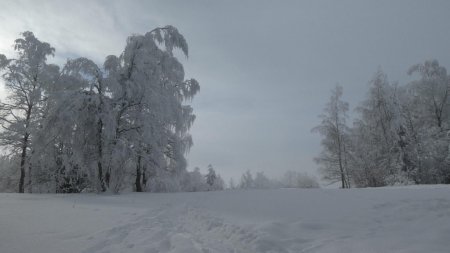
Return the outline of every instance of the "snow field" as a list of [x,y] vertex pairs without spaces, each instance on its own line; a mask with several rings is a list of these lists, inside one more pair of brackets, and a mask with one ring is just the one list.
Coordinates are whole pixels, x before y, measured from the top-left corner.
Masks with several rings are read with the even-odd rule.
[[314,189],[308,190],[294,189],[152,194],[95,195],[91,194],[69,195],[56,195],[0,194],[0,253],[32,252],[37,253],[67,252],[98,253],[134,252],[153,253],[238,253],[265,252],[270,253],[322,252],[447,252],[450,247],[450,187],[446,186],[338,190],[334,189]]

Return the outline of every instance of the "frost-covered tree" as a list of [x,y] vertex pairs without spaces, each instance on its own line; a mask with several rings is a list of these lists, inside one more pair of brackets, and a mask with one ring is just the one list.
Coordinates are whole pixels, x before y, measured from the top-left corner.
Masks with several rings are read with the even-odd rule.
[[408,73],[412,75],[418,73],[419,79],[408,84],[410,95],[406,100],[411,107],[405,107],[405,115],[409,121],[409,127],[406,132],[410,136],[408,146],[410,150],[412,159],[414,181],[417,183],[450,183],[450,171],[449,167],[450,155],[449,149],[450,141],[448,133],[450,129],[450,103],[449,99],[450,79],[445,68],[439,65],[438,61],[434,60],[430,60],[423,63],[412,66]]
[[197,166],[192,172],[188,172],[182,184],[183,184],[183,189],[190,192],[205,191],[208,189],[208,185],[206,182],[205,177],[201,174],[200,170]]
[[410,68],[408,72],[410,75],[418,73],[420,77],[420,79],[411,83],[411,85],[415,92],[416,98],[416,102],[420,103],[424,119],[426,119],[441,130],[447,129],[449,128],[448,123],[450,110],[449,105],[449,87],[450,89],[449,77],[447,74],[446,68],[440,66],[438,60],[431,60],[424,63],[415,65]]
[[[345,134],[346,173],[355,185],[361,187],[373,187],[396,184],[450,183],[450,140],[449,93],[450,79],[445,68],[439,65],[436,59],[412,66],[409,71],[410,75],[417,74],[419,78],[403,86],[389,83],[386,76],[382,71],[378,70],[370,82],[369,90],[366,97],[357,109],[358,114],[351,129]],[[330,156],[322,156],[322,162],[339,161],[339,159],[330,159]],[[339,142],[337,138],[326,144],[332,146]],[[337,178],[340,171],[334,170]],[[324,140],[333,140],[332,138],[325,138]],[[335,168],[338,166],[330,166],[327,168]]]
[[231,177],[228,183],[228,188],[233,190],[236,189],[236,185],[234,179],[232,178]]
[[297,182],[298,172],[290,170],[284,173],[281,179],[281,183],[283,187],[289,188],[293,188],[297,187]]
[[353,173],[355,182],[360,186],[381,186],[396,183],[402,165],[400,148],[399,144],[400,136],[399,128],[401,124],[398,113],[397,86],[393,85],[389,83],[385,74],[379,69],[373,78],[370,82],[370,88],[366,100],[356,109],[360,114],[360,118],[356,120],[355,125],[353,130],[358,137],[353,144]]
[[302,173],[294,171],[286,171],[281,180],[281,187],[290,188],[319,188],[319,183],[318,183],[316,178],[307,174],[308,173]]
[[215,178],[214,184],[213,184],[211,189],[214,191],[220,191],[225,189],[225,182],[220,175],[221,174],[217,174],[216,179]]
[[48,43],[42,42],[36,38],[32,32],[23,32],[21,38],[15,40],[14,47],[17,57],[13,59],[7,59],[4,55],[0,55],[0,65],[5,86],[8,93],[6,101],[0,103],[0,122],[2,129],[0,136],[0,144],[8,149],[11,155],[16,155],[20,157],[18,168],[20,175],[18,190],[20,193],[24,193],[25,185],[26,168],[28,168],[28,185],[30,192],[32,188],[32,171],[31,156],[34,152],[33,144],[36,133],[41,127],[41,120],[43,119],[46,108],[46,89],[53,85],[58,75],[58,67],[56,66],[47,64],[47,57],[54,55],[54,49]]
[[[180,188],[177,190],[182,191],[194,192],[203,191],[219,191],[225,188],[224,182],[220,175],[214,171],[208,170],[208,174],[204,175],[201,174],[200,170],[197,166],[193,171],[188,171],[179,174],[179,184]],[[208,179],[212,179],[212,175],[214,175],[214,179],[212,184],[208,183]]]
[[297,187],[300,188],[318,188],[320,187],[318,182],[316,178],[313,176],[311,176],[306,173],[299,173],[297,177]]
[[[117,60],[111,61],[117,76],[119,98],[116,102],[116,129],[111,146],[122,145],[120,141],[123,135],[132,135],[136,141],[132,143],[136,164],[136,174],[135,185],[137,190],[145,188],[149,167],[153,170],[165,170],[165,172],[175,174],[185,169],[186,163],[184,156],[192,145],[192,140],[188,132],[195,118],[192,108],[183,103],[192,99],[199,90],[199,84],[193,79],[184,80],[184,70],[182,65],[172,53],[175,48],[181,49],[185,56],[188,57],[188,46],[183,36],[172,26],[157,28],[144,35],[136,35],[129,37],[124,51]],[[153,176],[159,173],[154,171]],[[158,45],[162,43],[163,48]]]
[[212,165],[210,163],[208,166],[208,172],[205,176],[207,184],[211,187],[213,186],[217,178],[215,171]]
[[263,172],[257,172],[254,178],[252,174],[248,169],[242,176],[239,188],[244,189],[260,189],[283,188],[319,188],[319,184],[316,178],[305,173],[301,173],[294,171],[288,171],[279,179],[268,178]]
[[105,171],[105,153],[108,137],[108,131],[111,126],[110,122],[111,114],[111,97],[106,93],[110,91],[101,68],[91,60],[84,58],[79,58],[72,60],[68,60],[61,72],[61,82],[64,86],[64,90],[56,90],[51,97],[56,105],[51,112],[46,125],[49,133],[54,133],[59,140],[55,145],[59,145],[63,148],[70,149],[71,156],[61,160],[71,164],[62,164],[65,170],[69,170],[82,167],[86,168],[92,183],[100,191],[104,191],[106,188],[104,177]]
[[224,181],[219,174],[216,173],[212,165],[210,163],[208,166],[208,171],[206,175],[205,176],[206,182],[208,186],[208,190],[219,191],[217,190],[222,190],[225,188],[225,184]]
[[438,61],[427,61],[423,64],[419,64],[412,67],[408,73],[419,73],[420,78],[402,87],[390,84],[387,80],[386,75],[379,70],[372,80],[368,96],[358,109],[360,116],[356,121],[352,131],[352,158],[351,163],[353,179],[358,186],[380,186],[393,184],[418,183],[438,183],[447,182],[450,173],[448,169],[449,145],[449,139],[447,135],[448,119],[447,115],[448,107],[447,97],[449,81],[445,68],[439,66]]
[[347,102],[342,101],[343,90],[342,86],[337,85],[332,91],[331,97],[324,110],[324,114],[319,115],[322,120],[321,124],[311,131],[320,133],[323,137],[321,144],[323,149],[319,156],[314,160],[320,165],[320,169],[325,179],[333,181],[341,181],[341,188],[350,188],[350,181],[348,167],[348,150],[348,128],[346,124],[348,107],[349,107]]
[[241,177],[240,184],[239,183],[239,188],[244,189],[249,189],[254,188],[254,180],[252,175],[250,171],[251,170],[247,170]]
[[136,191],[147,191],[149,182],[157,184],[152,189],[180,190],[178,183],[186,173],[186,154],[192,145],[192,139],[188,132],[195,118],[192,107],[187,104],[199,90],[199,83],[193,79],[185,79],[183,66],[175,56],[174,50],[179,49],[187,58],[188,47],[184,37],[172,25],[152,30],[144,35],[134,35],[129,37],[124,51],[118,56],[108,56],[102,66],[86,58],[69,59],[61,70],[56,66],[45,64],[46,57],[54,54],[54,49],[36,39],[32,33],[26,32],[23,39],[16,40],[17,59],[9,59],[0,54],[0,65],[7,88],[11,94],[7,102],[1,103],[2,143],[20,157],[20,182],[19,191],[24,192],[25,167],[36,171],[29,178],[34,177],[40,185],[46,184],[57,192],[79,192],[86,188],[102,191],[118,191],[132,185]]
[[268,189],[272,187],[272,184],[269,178],[261,171],[262,172],[257,172],[254,179],[254,188],[259,189]]
[[[187,100],[192,99],[199,89],[198,83],[194,79],[184,80],[184,68],[173,55],[173,48],[179,48],[187,56],[188,52],[187,45],[182,35],[174,27],[168,26],[163,28],[158,28],[144,35],[134,35],[128,38],[126,48],[119,57],[109,55],[101,68],[88,59],[82,58],[68,61],[62,71],[64,84],[71,89],[64,90],[64,96],[58,96],[55,103],[61,103],[54,110],[50,128],[63,124],[68,132],[63,139],[72,138],[83,141],[72,150],[78,160],[75,163],[87,168],[91,181],[99,191],[111,190],[116,192],[124,187],[124,180],[132,173],[131,168],[135,166],[134,190],[144,191],[150,176],[164,178],[171,174],[176,177],[185,170],[186,164],[184,156],[192,144],[188,131],[195,117],[190,106],[182,104]],[[69,122],[62,115],[73,114]],[[166,188],[166,184],[156,180],[161,187]],[[59,118],[65,121],[56,122]]]

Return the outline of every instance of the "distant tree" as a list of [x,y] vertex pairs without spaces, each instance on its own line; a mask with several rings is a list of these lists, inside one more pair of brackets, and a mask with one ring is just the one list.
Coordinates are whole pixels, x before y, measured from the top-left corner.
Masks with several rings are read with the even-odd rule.
[[236,189],[236,185],[233,178],[230,178],[228,186],[229,186],[229,189]]
[[242,189],[249,189],[254,188],[254,180],[252,175],[250,171],[251,170],[247,170],[241,177],[241,179],[239,187]]
[[341,100],[343,92],[342,86],[337,85],[332,91],[331,97],[324,110],[324,114],[319,115],[322,120],[320,125],[315,128],[311,131],[320,133],[323,137],[321,144],[323,149],[319,156],[314,160],[320,165],[320,169],[325,179],[333,181],[337,180],[341,181],[341,188],[350,188],[350,181],[348,167],[348,140],[348,128],[346,124],[348,107],[349,109],[348,103]]
[[259,189],[266,189],[271,188],[271,183],[270,179],[266,176],[265,176],[264,172],[257,172],[254,181],[254,188]]
[[221,176],[218,173],[215,180],[214,179],[214,184],[212,185],[211,190],[218,191],[224,190],[225,188],[225,183]]
[[290,188],[296,188],[297,186],[297,184],[298,172],[292,171],[290,170],[285,172],[281,180],[281,183],[283,187]]
[[307,174],[308,173],[299,173],[297,177],[297,187],[300,188],[318,188],[320,187],[318,182],[316,178]]
[[[180,174],[180,191],[196,192],[199,191],[219,191],[225,188],[224,182],[220,175],[215,173],[214,169],[210,170],[207,175],[202,175],[199,168],[195,167],[194,171],[184,173]],[[207,183],[208,178],[212,179],[210,178],[214,177],[215,179],[209,183]]]
[[281,185],[282,187],[291,188],[319,188],[319,183],[318,183],[316,178],[307,174],[308,173],[301,173],[294,171],[286,171],[281,181]]
[[208,166],[208,171],[207,175],[205,175],[206,180],[207,184],[211,187],[214,185],[215,181],[217,178],[215,171],[212,165],[210,163]]
[[190,192],[205,191],[208,189],[208,185],[205,178],[201,173],[199,168],[195,166],[194,171],[188,172],[187,172],[182,181],[182,190]]

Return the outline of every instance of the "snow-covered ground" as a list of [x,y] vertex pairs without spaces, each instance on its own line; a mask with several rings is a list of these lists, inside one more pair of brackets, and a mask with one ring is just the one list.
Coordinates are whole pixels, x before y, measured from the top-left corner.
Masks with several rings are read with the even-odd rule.
[[450,187],[446,186],[413,187],[339,190],[325,189],[300,190],[296,189],[237,191],[190,193],[101,195],[89,194],[74,195],[0,194],[0,253],[68,253],[72,252],[93,253],[135,252],[150,253],[166,252],[175,253],[294,252],[450,252]]

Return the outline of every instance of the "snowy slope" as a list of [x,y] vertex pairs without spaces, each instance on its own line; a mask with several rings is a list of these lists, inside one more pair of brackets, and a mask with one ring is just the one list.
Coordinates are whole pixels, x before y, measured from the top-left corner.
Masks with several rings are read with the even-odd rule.
[[308,190],[294,189],[161,194],[128,194],[109,196],[88,194],[76,195],[0,194],[0,253],[35,253],[72,252],[95,253],[118,252],[169,253],[286,252],[450,252],[450,187],[444,186],[415,187],[339,190],[325,189],[314,189]]

